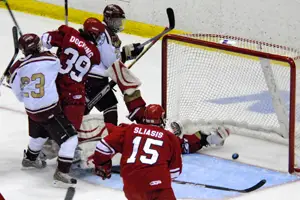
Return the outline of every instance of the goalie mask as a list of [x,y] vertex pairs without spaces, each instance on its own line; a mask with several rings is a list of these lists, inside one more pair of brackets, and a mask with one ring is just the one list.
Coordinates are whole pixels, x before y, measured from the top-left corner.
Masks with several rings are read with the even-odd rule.
[[165,110],[160,105],[156,104],[151,104],[147,106],[144,112],[144,123],[147,124],[158,125],[162,127],[165,127]]
[[106,6],[103,12],[104,20],[104,21],[109,29],[111,29],[115,34],[124,30],[124,26],[125,20],[126,19],[125,14],[121,7],[118,7],[120,6],[113,4],[109,4],[111,5]]
[[101,38],[101,35],[105,32],[105,28],[103,24],[96,18],[91,18],[93,17],[86,19],[83,25],[83,32],[88,35],[88,36],[92,38],[93,42],[95,42],[96,45]]
[[40,53],[42,50],[42,46],[41,39],[36,34],[30,33],[29,34],[25,34],[19,38],[18,42],[19,46],[19,48],[25,56],[27,56],[31,54]]

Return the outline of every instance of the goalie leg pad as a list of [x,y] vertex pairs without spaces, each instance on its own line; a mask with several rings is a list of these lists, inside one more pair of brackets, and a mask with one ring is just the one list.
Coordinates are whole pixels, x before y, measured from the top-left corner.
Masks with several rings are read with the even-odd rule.
[[141,84],[140,80],[121,62],[120,61],[116,61],[113,65],[106,70],[106,72],[111,79],[118,84],[119,87],[123,94],[132,95],[134,92]]
[[78,138],[80,143],[84,143],[85,142],[99,140],[109,134],[105,126],[104,120],[102,116],[98,115],[87,115],[83,117],[83,120],[80,128],[78,131]]
[[144,112],[146,104],[142,97],[141,96],[140,90],[136,90],[132,95],[124,95],[124,100],[128,110],[130,114],[129,114],[128,118],[132,121],[134,121],[134,119],[137,123],[141,123],[143,120],[144,116]]
[[146,105],[146,104],[141,95],[141,94],[140,90],[136,90],[132,95],[126,95],[125,93],[124,98],[124,100],[126,104],[127,108],[129,112],[133,112],[136,108],[143,107]]

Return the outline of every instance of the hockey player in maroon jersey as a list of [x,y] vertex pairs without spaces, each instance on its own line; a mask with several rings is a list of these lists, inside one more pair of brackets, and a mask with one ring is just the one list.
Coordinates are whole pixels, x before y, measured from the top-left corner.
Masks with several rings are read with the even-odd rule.
[[[86,93],[89,100],[93,99],[108,83],[109,76],[105,72],[113,63],[119,59],[124,63],[128,60],[135,59],[143,50],[143,48],[137,48],[141,43],[135,43],[123,46],[121,52],[121,41],[119,38],[118,33],[124,30],[125,13],[122,8],[115,4],[111,4],[106,6],[103,12],[104,20],[102,22],[105,28],[105,32],[104,36],[97,45],[102,57],[100,65],[90,71],[89,76],[86,83]],[[117,104],[118,102],[112,89],[94,106],[101,112],[103,112],[104,122],[111,123],[117,126],[118,122]],[[89,114],[90,109],[86,108],[85,114]]]
[[96,45],[104,32],[104,28],[101,22],[94,18],[88,18],[83,25],[83,31],[80,32],[70,27],[63,25],[58,28],[58,30],[45,33],[42,37],[43,46],[49,49],[53,47],[58,47],[60,52],[59,55],[62,67],[58,76],[57,81],[58,90],[62,107],[65,114],[77,130],[80,127],[85,108],[85,82],[88,73],[94,65],[99,65],[101,61],[99,52]]
[[24,157],[21,164],[25,168],[36,168],[40,169],[46,167],[46,161],[41,161],[38,155],[49,136],[55,140],[60,147],[58,154],[58,165],[54,177],[54,186],[62,187],[65,186],[70,187],[78,182],[73,178],[68,175],[78,141],[77,135],[76,131],[70,122],[63,113],[59,104],[59,98],[55,82],[61,66],[59,59],[50,52],[43,52],[40,38],[34,34],[25,34],[19,38],[19,47],[25,57],[20,59],[11,67],[9,72],[11,76],[9,82],[12,90],[20,102],[23,102],[28,116],[29,128],[29,134],[30,138],[27,151],[24,152]]
[[122,154],[120,163],[121,169],[121,175],[124,185],[123,189],[126,197],[130,200],[172,200],[176,199],[171,186],[171,180],[178,177],[182,170],[181,148],[177,137],[172,133],[164,129],[165,122],[164,111],[160,105],[153,104],[146,106],[143,124],[122,124],[119,126],[115,126],[110,134],[99,141],[94,154],[95,173],[103,179],[110,178],[112,163],[111,159],[117,152]]

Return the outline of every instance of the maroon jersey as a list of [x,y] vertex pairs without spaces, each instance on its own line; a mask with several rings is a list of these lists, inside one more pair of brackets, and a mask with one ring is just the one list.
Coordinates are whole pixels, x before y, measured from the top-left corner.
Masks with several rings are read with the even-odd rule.
[[85,40],[78,31],[68,26],[62,25],[55,31],[48,32],[43,35],[42,40],[44,44],[47,48],[58,47],[60,52],[59,55],[62,67],[59,75],[57,79],[57,83],[59,92],[62,96],[68,94],[68,98],[75,100],[82,99],[84,103],[85,86],[84,83],[88,73],[93,65],[99,65],[101,60],[100,58],[100,54],[96,46],[89,41]]
[[171,179],[177,177],[181,173],[182,167],[181,149],[179,141],[175,135],[168,131],[156,126],[137,124],[122,124],[121,126],[113,128],[112,132],[100,141],[97,145],[94,160],[98,163],[106,163],[114,154],[118,152],[122,154],[121,163],[121,174],[124,184],[124,188],[128,188],[133,187],[140,190],[147,191],[160,189],[171,188]]

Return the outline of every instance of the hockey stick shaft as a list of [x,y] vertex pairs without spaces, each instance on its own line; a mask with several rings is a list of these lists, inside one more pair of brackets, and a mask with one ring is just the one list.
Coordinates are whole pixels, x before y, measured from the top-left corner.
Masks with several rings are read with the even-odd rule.
[[251,192],[260,188],[267,182],[265,181],[267,180],[263,179],[253,186],[249,188],[245,189],[237,189],[224,187],[211,185],[204,184],[191,182],[176,180],[171,180],[175,183],[186,185],[191,185],[198,186],[210,189],[213,189],[227,191],[243,193],[246,193]]
[[65,25],[68,25],[68,0],[65,0],[64,8],[65,10]]
[[[138,48],[141,48],[150,43],[151,43],[128,67],[130,69],[149,49],[164,35],[174,29],[175,25],[175,19],[174,12],[172,8],[169,8],[166,10],[167,12],[169,23],[169,27],[167,28],[159,34],[156,36],[148,40],[139,46]],[[90,110],[105,94],[113,88],[116,84],[114,81],[110,81],[109,84],[104,87],[92,100],[87,103],[87,108]]]
[[0,82],[0,86],[2,85],[5,77],[5,75],[6,77],[11,66],[15,60],[19,51],[18,44],[18,31],[16,26],[13,26],[12,30],[14,45],[14,53],[12,58],[10,62],[6,68],[2,76],[1,77]]
[[22,36],[23,35],[19,26],[17,22],[11,9],[7,1],[8,0],[3,0],[5,4],[5,6],[6,6],[13,21],[15,25],[18,29],[20,35]]
[[151,38],[140,45],[139,44],[138,48],[141,48],[152,42],[157,40],[167,33],[171,31],[173,28],[174,30],[175,24],[175,19],[174,12],[172,8],[167,8],[166,12],[167,12],[169,23],[169,27],[164,30],[164,31],[152,38]]
[[[249,188],[245,189],[237,189],[224,187],[211,185],[204,184],[191,182],[176,180],[172,180],[172,182],[179,184],[187,185],[191,185],[203,187],[205,188],[218,190],[227,191],[243,193],[246,193],[251,192],[260,188],[267,182],[265,181],[267,180],[263,179],[253,186]],[[118,165],[114,166],[112,166],[112,173],[120,174],[120,166]]]

